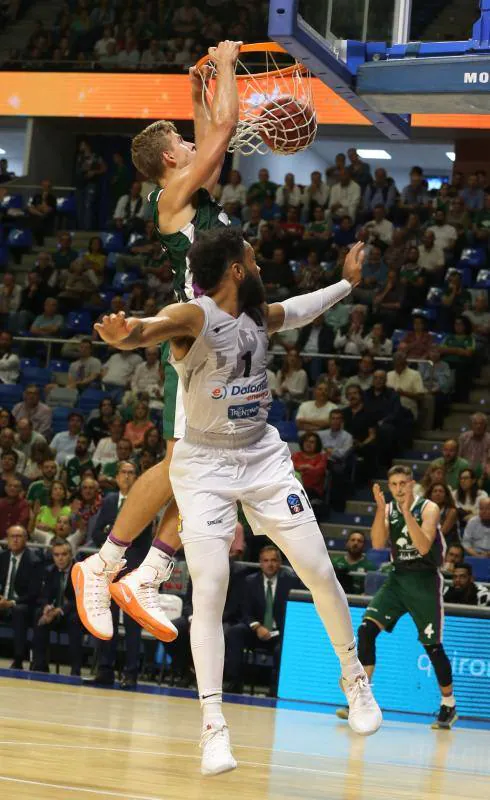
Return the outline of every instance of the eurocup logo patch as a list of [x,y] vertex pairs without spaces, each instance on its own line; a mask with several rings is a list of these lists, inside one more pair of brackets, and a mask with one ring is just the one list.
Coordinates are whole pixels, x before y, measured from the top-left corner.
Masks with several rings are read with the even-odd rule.
[[287,498],[287,503],[291,514],[294,515],[298,514],[304,511],[304,507],[300,498],[297,494],[290,494]]
[[227,390],[226,386],[223,386],[219,387],[215,387],[211,392],[211,397],[214,399],[222,399],[226,398],[227,394]]

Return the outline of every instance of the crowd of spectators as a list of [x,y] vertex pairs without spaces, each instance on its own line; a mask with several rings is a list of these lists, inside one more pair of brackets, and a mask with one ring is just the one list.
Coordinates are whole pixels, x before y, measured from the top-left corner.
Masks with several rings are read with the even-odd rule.
[[[362,282],[350,297],[299,332],[276,335],[271,343],[268,374],[274,400],[270,418],[293,449],[293,463],[320,521],[333,512],[343,513],[347,499],[388,467],[395,457],[421,458],[411,451],[417,431],[442,429],[453,401],[468,401],[474,380],[488,360],[490,331],[488,304],[488,233],[490,229],[490,190],[483,172],[465,179],[456,173],[451,184],[430,195],[421,169],[413,167],[408,185],[400,192],[383,169],[371,170],[352,148],[324,172],[312,172],[310,185],[299,186],[291,173],[277,186],[263,167],[253,185],[244,186],[239,172],[233,169],[215,195],[255,249],[269,301],[316,289],[339,280],[348,247],[359,237],[367,244]],[[110,170],[86,141],[79,147],[78,227],[91,230],[98,198],[96,182],[109,176],[115,187],[107,230],[91,237],[83,251],[75,248],[71,234],[60,229],[56,248],[43,245],[56,229],[56,207],[48,180],[23,213],[37,241],[36,262],[21,282],[17,266],[10,263],[0,277],[0,398],[15,396],[15,402],[0,401],[0,534],[9,550],[0,556],[0,618],[14,629],[14,665],[25,662],[26,630],[34,625],[33,665],[46,669],[49,632],[53,628],[69,633],[74,675],[80,671],[81,631],[66,575],[81,546],[100,546],[135,477],[162,457],[161,414],[164,387],[158,349],[149,347],[145,352],[112,352],[95,341],[91,324],[109,309],[150,316],[172,299],[172,266],[160,249],[141,182],[134,180],[118,154]],[[450,602],[484,602],[468,560],[490,558],[490,438],[487,415],[475,412],[457,440],[448,439],[419,482],[416,491],[440,505],[442,530],[449,546],[464,548],[448,572],[454,584]],[[264,651],[276,672],[286,595],[294,580],[274,549],[260,553],[261,572],[251,576],[235,561],[227,604],[227,678],[231,688],[243,686],[243,649]],[[364,574],[376,568],[366,555],[365,532],[356,530],[347,538],[345,552],[334,559],[338,576],[350,592],[364,591]],[[188,593],[178,628],[183,631],[171,656],[183,681],[189,681],[189,624],[193,601]],[[141,634],[127,621],[125,686],[135,685]],[[114,682],[114,645],[99,653],[100,683]],[[50,549],[47,572],[27,543]],[[42,368],[46,337],[64,340],[52,346],[51,363]],[[140,535],[136,555],[143,555],[151,540],[151,529]],[[4,212],[0,223],[7,229],[19,222]],[[117,237],[117,248],[106,247],[107,237]],[[82,332],[72,319],[83,320]],[[244,601],[245,581],[250,598]]]
[[97,68],[111,71],[152,70],[181,71],[187,68],[207,52],[207,48],[225,37],[243,41],[263,41],[267,33],[267,5],[260,0],[181,0],[175,2],[152,0],[69,0],[61,8],[52,27],[46,27],[41,21],[37,21],[24,50],[10,53],[9,63],[22,61],[24,68],[34,66],[38,69],[41,61],[46,69],[90,69]]

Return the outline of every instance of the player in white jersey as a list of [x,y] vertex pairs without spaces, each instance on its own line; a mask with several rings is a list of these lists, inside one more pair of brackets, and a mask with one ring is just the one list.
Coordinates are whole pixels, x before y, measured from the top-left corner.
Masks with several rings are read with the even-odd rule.
[[[229,577],[228,555],[237,520],[237,500],[241,502],[254,533],[266,533],[283,552],[309,590],[341,664],[342,682],[350,708],[349,722],[353,730],[364,736],[375,732],[381,724],[381,714],[359,660],[346,598],[336,578],[325,543],[303,488],[295,477],[288,447],[266,420],[271,399],[266,376],[267,343],[269,334],[306,325],[348,294],[360,279],[363,247],[357,244],[346,258],[343,280],[331,287],[268,306],[253,250],[233,228],[204,233],[189,251],[191,270],[206,296],[183,305],[169,306],[161,316],[145,320],[126,319],[124,314],[107,316],[96,328],[105,341],[123,350],[170,340],[174,367],[181,377],[187,422],[186,435],[175,445],[171,468],[171,481],[182,518],[181,536],[193,585],[193,613],[191,643],[203,715],[201,771],[205,774],[216,774],[236,767],[221,706],[224,653],[222,618]],[[117,584],[122,592],[131,581],[131,574]]]

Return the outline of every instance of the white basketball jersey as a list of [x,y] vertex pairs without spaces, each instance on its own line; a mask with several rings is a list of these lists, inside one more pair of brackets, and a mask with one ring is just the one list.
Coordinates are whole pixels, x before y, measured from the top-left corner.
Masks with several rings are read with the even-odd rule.
[[271,400],[266,371],[268,337],[266,325],[258,325],[244,312],[236,319],[220,309],[210,297],[204,296],[190,302],[197,305],[203,310],[205,318],[202,330],[185,357],[178,361],[172,356],[170,362],[177,372],[182,383],[184,404],[188,428],[204,433],[219,434],[247,433],[265,425]]

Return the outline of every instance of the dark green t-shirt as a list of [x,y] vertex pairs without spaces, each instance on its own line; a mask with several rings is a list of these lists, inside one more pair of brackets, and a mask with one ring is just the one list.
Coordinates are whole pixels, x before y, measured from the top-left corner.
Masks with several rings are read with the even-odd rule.
[[76,456],[67,461],[66,465],[67,479],[67,485],[69,489],[79,488],[80,485],[82,472],[86,469],[94,469],[94,465],[91,459],[86,460],[82,463]]
[[348,583],[349,585],[345,587],[348,592],[354,594],[360,594],[364,593],[364,578],[360,576],[351,575],[351,573],[360,572],[376,571],[377,566],[364,555],[361,560],[351,564],[344,555],[341,555],[332,557],[332,563],[340,578],[344,575],[349,575]]
[[[395,501],[389,504],[388,511],[389,533],[393,563],[396,571],[435,571],[442,565],[444,548],[442,533],[439,526],[433,543],[427,555],[421,555],[413,543],[404,518]],[[422,525],[422,513],[426,503],[431,502],[423,498],[417,498],[411,508],[412,515],[418,524]]]
[[32,483],[28,489],[27,498],[28,502],[32,504],[39,500],[40,505],[43,506],[47,505],[49,497],[49,489],[45,487],[43,480],[39,480]]

